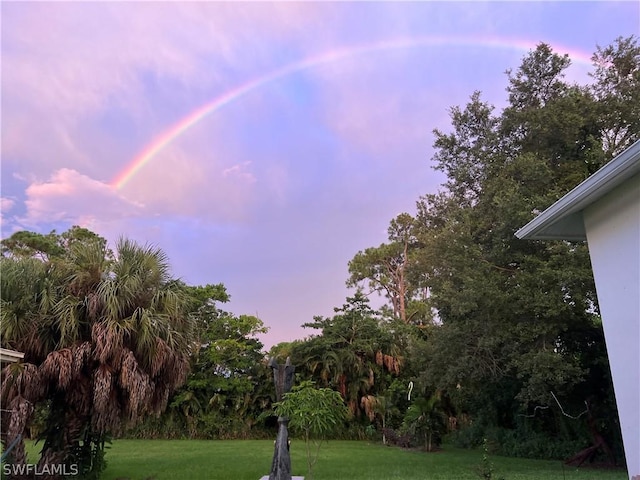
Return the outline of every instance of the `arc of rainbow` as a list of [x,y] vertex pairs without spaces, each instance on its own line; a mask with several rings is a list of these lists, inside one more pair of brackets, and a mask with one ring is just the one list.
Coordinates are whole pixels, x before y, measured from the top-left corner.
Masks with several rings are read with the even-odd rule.
[[[173,141],[210,114],[256,89],[269,83],[303,70],[338,61],[346,58],[376,51],[431,46],[475,46],[525,51],[535,49],[535,43],[520,40],[497,38],[478,38],[422,36],[406,39],[407,38],[372,43],[330,51],[325,53],[298,61],[269,72],[262,76],[247,82],[225,93],[195,110],[168,128],[145,148],[123,169],[114,178],[109,185],[117,189],[121,189],[148,163]],[[586,65],[590,64],[589,56],[578,51],[551,45],[556,52],[569,54],[570,58]]]

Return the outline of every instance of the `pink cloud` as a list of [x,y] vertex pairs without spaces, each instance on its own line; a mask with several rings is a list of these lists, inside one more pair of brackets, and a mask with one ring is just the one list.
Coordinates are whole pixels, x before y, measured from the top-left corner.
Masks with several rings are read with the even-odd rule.
[[227,178],[227,177],[231,178],[235,177],[239,179],[244,182],[250,183],[254,183],[257,181],[255,175],[249,171],[252,162],[246,161],[239,164],[237,164],[223,170],[222,173],[223,177]]
[[142,206],[126,199],[106,183],[91,178],[72,169],[64,168],[54,172],[47,181],[33,183],[27,187],[25,205],[27,209],[26,214],[17,220],[25,226],[32,226],[42,223],[48,223],[60,221],[66,221],[72,224],[86,224],[97,218],[117,218],[131,216],[140,212]]
[[5,213],[11,210],[15,204],[15,200],[11,198],[5,197],[1,197],[0,200],[0,212]]

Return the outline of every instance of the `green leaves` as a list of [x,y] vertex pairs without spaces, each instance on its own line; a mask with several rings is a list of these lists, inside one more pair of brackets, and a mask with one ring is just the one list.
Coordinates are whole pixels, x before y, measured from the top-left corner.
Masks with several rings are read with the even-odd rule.
[[608,160],[629,146],[638,138],[640,130],[640,47],[637,37],[624,38],[618,37],[613,44],[606,47],[598,47],[592,59],[596,68],[595,72],[590,75],[596,80],[592,88],[593,94],[598,103],[598,115],[600,122],[603,147]]
[[[313,382],[305,381],[292,388],[291,392],[285,394],[281,402],[274,404],[276,414],[280,417],[285,417],[289,419],[289,425],[294,432],[298,432],[303,436],[307,453],[308,475],[312,479],[312,468],[318,458],[321,441],[325,440],[342,427],[348,415],[348,411],[339,393],[327,388],[315,388]],[[311,445],[315,440],[316,446],[315,453],[312,449]]]
[[275,412],[278,416],[289,418],[289,424],[292,430],[299,432],[307,439],[322,439],[326,438],[339,429],[347,418],[348,411],[339,393],[331,389],[325,388],[315,388],[314,383],[310,381],[306,381],[293,387],[291,391],[285,394],[282,401],[275,404]]
[[[1,392],[6,401],[28,401],[32,405],[47,405],[42,460],[45,464],[55,459],[71,463],[73,451],[92,456],[92,449],[102,450],[105,434],[115,433],[150,413],[158,414],[165,409],[169,394],[184,382],[193,343],[192,321],[188,314],[187,298],[181,285],[172,279],[166,255],[158,248],[121,239],[114,256],[102,238],[84,228],[74,227],[65,233],[44,235],[20,232],[3,243],[5,254],[0,261],[2,288],[2,344],[24,352],[29,371],[35,372],[22,387],[22,391],[10,390]],[[29,419],[25,417],[22,426],[15,423],[11,438],[21,434]],[[88,448],[77,450],[82,438],[89,442]],[[91,467],[99,468],[91,458],[85,458]]]
[[414,253],[417,247],[417,239],[415,235],[415,219],[407,213],[402,213],[392,220],[388,229],[389,243],[383,244],[375,248],[368,248],[357,253],[348,265],[350,276],[347,282],[347,286],[360,286],[361,282],[368,286],[370,291],[385,295],[391,303],[394,317],[405,323],[414,320],[417,310],[409,308],[409,304],[415,297],[419,291],[420,284],[419,275],[415,275],[412,269],[414,261]]
[[587,247],[582,243],[518,241],[514,232],[601,166],[618,146],[640,136],[640,124],[632,113],[640,102],[640,49],[634,39],[618,39],[614,45],[597,51],[596,83],[589,86],[570,85],[562,76],[570,61],[543,43],[526,55],[517,71],[508,71],[508,106],[497,116],[476,91],[465,108],[451,108],[451,133],[436,131],[434,163],[448,176],[442,192],[420,198],[412,234],[417,238],[410,269],[421,276],[430,293],[428,306],[435,309],[442,325],[433,328],[423,347],[415,342],[421,357],[412,352],[410,360],[428,386],[445,389],[460,410],[489,419],[500,427],[511,428],[520,412],[539,405],[550,405],[550,391],[560,392],[571,405],[580,405],[588,395],[598,396],[600,403],[610,403],[611,383],[601,366],[605,364],[601,327],[594,320],[598,307]]

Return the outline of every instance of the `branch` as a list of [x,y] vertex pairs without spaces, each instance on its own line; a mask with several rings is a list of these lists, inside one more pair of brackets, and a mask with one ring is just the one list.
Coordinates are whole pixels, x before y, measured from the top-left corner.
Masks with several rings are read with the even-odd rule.
[[[563,415],[569,418],[577,420],[586,413],[588,413],[588,409],[587,409],[576,416],[573,416],[566,413],[563,408],[553,391],[550,391],[551,394],[558,405]],[[531,418],[535,417],[537,409],[547,409],[551,407],[547,406],[537,405],[534,409],[533,414],[529,415],[521,414],[517,415],[527,418]],[[585,403],[586,406],[586,400]]]
[[512,269],[496,265],[483,258],[478,259],[487,264],[491,267],[501,271],[512,273],[515,273],[519,270],[515,269]]
[[551,408],[547,405],[548,406],[543,406],[539,405],[534,408],[533,414],[529,415],[522,414],[518,414],[518,416],[521,416],[527,418],[531,418],[535,417],[536,411],[539,409],[546,409]]
[[[581,417],[583,415],[588,412],[588,405],[586,410],[581,413],[577,416],[572,416],[566,413],[554,393],[551,390],[551,394],[560,408],[563,414],[564,415],[572,419],[577,419]],[[585,405],[587,405],[586,401],[585,400]]]

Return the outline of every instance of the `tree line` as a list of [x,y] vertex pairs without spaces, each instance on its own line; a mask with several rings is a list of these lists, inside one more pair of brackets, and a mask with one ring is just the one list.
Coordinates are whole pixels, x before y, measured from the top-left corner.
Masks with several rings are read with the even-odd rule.
[[[223,284],[190,286],[171,277],[168,261],[161,250],[122,239],[111,251],[102,237],[77,226],[61,234],[18,232],[2,241],[1,277],[2,313],[2,346],[25,352],[24,362],[4,367],[2,383],[2,441],[5,450],[12,444],[12,462],[24,462],[24,437],[42,440],[41,464],[80,464],[85,478],[96,478],[104,467],[104,445],[113,436],[188,438],[273,438],[276,423],[272,411],[274,393],[268,357],[289,358],[296,366],[296,383],[308,382],[338,392],[350,412],[338,437],[371,438],[399,445],[435,450],[445,437],[460,446],[487,445],[494,453],[541,458],[565,458],[577,465],[599,454],[612,463],[623,461],[619,426],[597,298],[585,242],[518,240],[514,232],[640,137],[640,48],[635,36],[595,49],[591,81],[584,85],[568,83],[563,76],[571,60],[542,43],[526,55],[516,70],[507,70],[507,104],[499,113],[475,91],[466,106],[450,108],[451,130],[435,130],[433,163],[447,178],[438,192],[418,198],[413,215],[405,212],[390,221],[386,243],[359,251],[348,264],[347,284],[355,290],[330,317],[316,317],[303,324],[311,333],[305,339],[279,344],[266,353],[257,335],[267,330],[260,318],[224,311],[229,296]],[[370,307],[369,295],[382,294],[387,303],[377,310]]]

